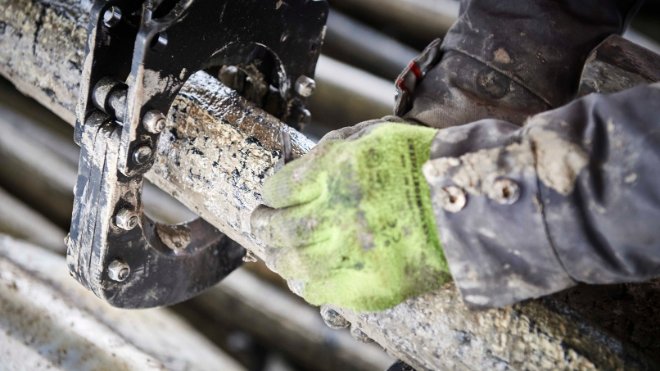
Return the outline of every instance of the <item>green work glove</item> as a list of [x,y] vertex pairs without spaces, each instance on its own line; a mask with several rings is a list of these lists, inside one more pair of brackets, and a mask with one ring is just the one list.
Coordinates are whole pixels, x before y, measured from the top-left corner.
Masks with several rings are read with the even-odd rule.
[[430,191],[420,168],[428,160],[435,129],[405,124],[392,123],[372,124],[341,140],[336,133],[330,134],[307,155],[290,163],[268,180],[263,188],[263,200],[267,207],[260,207],[252,214],[252,231],[259,238],[269,243],[275,258],[268,264],[289,281],[294,290],[313,305],[332,304],[360,311],[374,311],[389,308],[411,297],[439,287],[451,279],[439,241],[430,199]]

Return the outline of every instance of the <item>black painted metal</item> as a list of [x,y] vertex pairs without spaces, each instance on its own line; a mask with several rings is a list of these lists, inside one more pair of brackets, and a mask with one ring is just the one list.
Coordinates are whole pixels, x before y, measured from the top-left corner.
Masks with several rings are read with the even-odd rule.
[[[133,158],[138,148],[148,147],[153,153],[159,134],[148,131],[142,124],[145,114],[151,111],[167,113],[176,95],[187,79],[198,70],[225,65],[254,66],[264,83],[278,94],[274,110],[281,120],[293,125],[303,117],[305,98],[295,93],[295,82],[301,76],[312,77],[320,51],[328,9],[325,1],[301,0],[149,0],[142,2],[131,0],[97,0],[93,6],[81,88],[81,100],[77,109],[76,141],[82,148],[67,258],[70,271],[75,278],[97,295],[115,306],[135,308],[168,305],[187,299],[216,283],[241,264],[245,251],[209,224],[200,219],[176,226],[158,224],[144,215],[141,200],[143,175],[153,164],[153,155],[141,163]],[[136,215],[137,224],[122,228],[116,217],[122,210]],[[110,264],[125,266],[129,272],[126,279],[118,280],[108,273]],[[103,16],[110,9],[122,14],[108,22]],[[110,97],[100,103],[99,96]],[[273,106],[272,96],[266,100]]]

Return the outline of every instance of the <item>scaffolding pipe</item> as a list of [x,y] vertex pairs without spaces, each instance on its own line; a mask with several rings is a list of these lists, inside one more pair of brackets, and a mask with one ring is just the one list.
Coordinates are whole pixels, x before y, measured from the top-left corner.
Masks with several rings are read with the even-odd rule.
[[[596,326],[588,323],[562,301],[548,298],[506,308],[472,313],[462,303],[459,295],[451,284],[442,289],[407,301],[389,310],[376,313],[356,313],[346,310],[340,310],[355,328],[365,333],[392,354],[420,370],[465,368],[478,369],[549,368],[558,365],[569,369],[602,368],[611,369],[634,368],[653,369],[655,364],[648,357]],[[282,164],[280,130],[289,130],[293,152],[301,155],[312,148],[312,142],[299,133],[289,129],[206,74],[196,74],[182,91],[169,113],[169,125],[159,141],[157,160],[147,178],[265,261],[269,261],[267,241],[258,241],[250,233],[250,213],[260,202],[260,190],[264,180]],[[0,73],[24,93],[34,98],[73,125],[85,41],[88,3],[76,0],[0,0]]]

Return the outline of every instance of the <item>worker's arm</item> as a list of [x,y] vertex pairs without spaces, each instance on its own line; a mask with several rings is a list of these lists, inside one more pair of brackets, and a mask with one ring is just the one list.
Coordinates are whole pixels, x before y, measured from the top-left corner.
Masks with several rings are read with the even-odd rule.
[[[475,305],[503,305],[519,299],[541,295],[572,285],[578,278],[557,267],[558,259],[551,245],[539,245],[537,259],[547,259],[547,266],[535,266],[526,277],[503,274],[518,286],[503,287],[489,295],[478,287],[488,276],[469,275],[475,271],[494,272],[498,269],[524,269],[524,260],[516,258],[517,246],[527,240],[513,241],[506,236],[525,237],[530,241],[545,241],[545,221],[537,218],[536,230],[514,229],[524,224],[516,219],[519,213],[508,213],[507,222],[490,233],[477,224],[486,216],[469,212],[479,199],[469,194],[463,199],[460,192],[470,192],[469,183],[462,189],[444,189],[451,174],[442,172],[462,168],[468,181],[475,171],[457,157],[486,148],[504,147],[516,138],[522,141],[524,130],[517,130],[528,116],[559,106],[574,97],[583,63],[590,50],[612,33],[620,33],[640,2],[635,0],[615,0],[582,2],[533,0],[527,2],[463,0],[459,19],[449,32],[442,45],[434,42],[397,84],[403,91],[396,111],[405,119],[395,118],[399,123],[414,122],[437,128],[444,128],[490,117],[504,121],[483,121],[463,128],[445,129],[435,139],[436,131],[417,126],[386,123],[379,121],[365,123],[329,134],[311,153],[287,166],[267,182],[263,194],[265,206],[253,214],[253,232],[273,246],[271,266],[291,282],[293,289],[315,304],[331,303],[361,310],[384,309],[414,295],[436,288],[451,280],[445,250],[459,286],[466,294],[466,301]],[[471,272],[460,265],[475,255],[470,244],[460,256],[462,245],[453,237],[480,238],[483,231],[494,239],[501,237],[500,246],[511,249],[511,262],[492,262],[493,266],[483,267],[488,261],[475,261]],[[434,159],[431,163],[433,200],[420,166],[432,155]],[[465,206],[445,220],[441,202],[453,199],[455,209],[465,200]],[[505,212],[523,204],[532,190],[516,182],[520,196]],[[457,227],[451,217],[475,218],[474,226],[467,222]],[[506,180],[490,188],[507,193]],[[578,127],[589,123],[589,112],[584,112]],[[456,234],[441,235],[448,229],[456,230]],[[544,207],[539,198],[535,211]],[[432,225],[439,224],[439,235]],[[442,215],[434,217],[432,208]]]
[[416,66],[403,75],[398,85],[401,90],[396,115],[430,126],[440,128],[472,122],[485,118],[497,118],[521,125],[529,116],[561,106],[575,98],[583,66],[590,52],[610,35],[623,33],[630,19],[644,0],[497,0],[462,0],[458,19],[445,36],[441,44],[432,44],[420,58]]
[[439,287],[453,278],[467,303],[475,307],[500,306],[562,290],[578,282],[605,283],[641,281],[660,275],[660,177],[656,174],[660,164],[660,85],[639,87],[614,95],[591,95],[559,109],[532,117],[523,128],[508,122],[490,119],[441,130],[387,122],[371,122],[330,134],[309,155],[290,164],[266,182],[263,195],[266,206],[253,213],[253,233],[272,244],[272,267],[293,283],[293,289],[314,304],[336,304],[360,310],[380,310],[394,305],[407,298]]
[[[430,160],[423,168],[431,189],[439,233],[452,274],[466,302],[475,306],[501,306],[525,299],[549,294],[581,282],[595,284],[641,281],[660,276],[660,175],[660,85],[639,87],[614,95],[591,95],[556,110],[533,116],[522,129],[505,121],[485,120],[440,131],[434,140]],[[465,207],[455,203],[464,195]],[[452,190],[459,195],[450,199],[447,192]]]

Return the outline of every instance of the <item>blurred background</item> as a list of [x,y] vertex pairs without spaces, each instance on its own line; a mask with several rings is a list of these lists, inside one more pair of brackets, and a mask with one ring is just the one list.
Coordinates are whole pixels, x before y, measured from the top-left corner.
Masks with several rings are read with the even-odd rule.
[[[17,238],[5,244],[20,246],[19,253],[0,247],[0,285],[0,309],[5,325],[22,334],[23,345],[13,344],[17,336],[0,335],[0,358],[17,359],[17,349],[24,349],[28,360],[43,358],[46,365],[56,351],[69,349],[57,357],[80,360],[85,354],[99,359],[101,370],[115,364],[115,369],[130,368],[146,359],[173,369],[320,370],[382,370],[395,361],[376,345],[356,341],[347,330],[335,331],[324,326],[317,310],[290,293],[285,283],[259,262],[250,262],[204,295],[171,308],[142,311],[121,311],[109,308],[81,289],[66,273],[63,241],[70,222],[79,147],[74,145],[72,127],[34,101],[22,95],[7,80],[0,80],[0,233]],[[432,40],[443,35],[453,22],[458,12],[459,2],[450,0],[331,0],[332,12],[329,19],[326,40],[316,76],[317,89],[311,103],[313,122],[304,129],[304,134],[317,139],[330,130],[390,114],[394,99],[393,79]],[[657,52],[660,48],[660,0],[648,1],[633,22],[627,37]],[[176,222],[193,218],[191,212],[155,187],[146,187],[144,198],[150,214],[164,222]],[[127,344],[124,350],[86,348],[85,332],[94,327],[94,335]],[[49,317],[55,313],[72,317],[71,330],[53,329]],[[21,291],[18,278],[37,281]],[[74,328],[79,321],[91,321],[88,330]],[[82,338],[79,342],[53,335]],[[180,353],[164,352],[172,347],[180,349]],[[27,323],[16,324],[26,318],[31,318]],[[137,334],[131,327],[145,330]],[[69,344],[59,348],[52,344]]]

